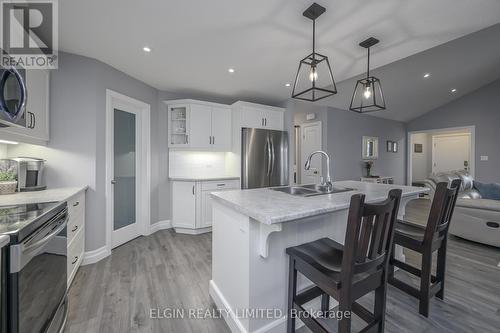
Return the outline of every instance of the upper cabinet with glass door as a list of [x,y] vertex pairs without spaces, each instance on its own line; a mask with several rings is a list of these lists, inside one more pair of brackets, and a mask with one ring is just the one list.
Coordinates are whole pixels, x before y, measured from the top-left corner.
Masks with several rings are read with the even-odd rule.
[[168,146],[171,148],[180,148],[204,150],[227,151],[231,151],[231,111],[229,106],[201,101],[191,100],[176,100],[174,101],[166,101],[168,114]]

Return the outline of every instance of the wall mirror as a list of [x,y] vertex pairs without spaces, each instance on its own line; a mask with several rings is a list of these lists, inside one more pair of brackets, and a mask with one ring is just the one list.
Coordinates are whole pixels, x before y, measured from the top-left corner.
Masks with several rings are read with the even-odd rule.
[[362,159],[364,160],[368,159],[369,160],[377,159],[378,157],[378,138],[376,137],[363,136],[362,139]]

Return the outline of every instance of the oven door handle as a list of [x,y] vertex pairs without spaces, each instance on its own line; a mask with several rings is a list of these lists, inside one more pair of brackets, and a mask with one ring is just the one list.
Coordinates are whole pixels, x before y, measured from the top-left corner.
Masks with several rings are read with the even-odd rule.
[[47,243],[58,234],[66,227],[69,216],[66,216],[64,222],[52,232],[41,239],[34,243],[29,245],[24,245],[23,243],[22,249],[22,253],[31,252]]

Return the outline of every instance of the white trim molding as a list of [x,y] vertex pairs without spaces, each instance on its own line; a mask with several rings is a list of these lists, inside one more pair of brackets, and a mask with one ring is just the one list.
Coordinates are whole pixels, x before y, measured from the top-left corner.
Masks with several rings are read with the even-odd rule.
[[[114,137],[113,133],[114,129],[113,119],[114,115],[114,109],[119,108],[137,115],[137,143],[139,147],[136,164],[136,174],[138,179],[136,191],[137,191],[136,201],[137,209],[137,230],[133,232],[139,235],[149,235],[151,226],[150,215],[151,173],[151,155],[150,132],[150,105],[106,88],[106,193],[106,244],[107,250],[110,254],[114,242],[116,246],[119,244],[112,239],[113,227],[113,188],[111,184],[114,176],[114,166],[113,147]],[[118,243],[123,243],[124,239]]]
[[97,263],[99,261],[109,256],[111,252],[106,245],[102,247],[91,251],[87,251],[84,253],[84,257],[82,261],[82,266],[85,265]]
[[465,132],[470,133],[471,140],[470,155],[471,153],[470,160],[469,171],[473,178],[475,178],[476,153],[475,148],[475,124],[470,126],[466,126],[445,128],[427,129],[423,130],[407,131],[407,158],[406,156],[407,163],[407,171],[406,169],[407,177],[406,175],[407,185],[411,186],[412,182],[412,174],[413,170],[412,161],[413,146],[412,139],[412,135],[421,133],[434,134],[438,133],[444,135],[448,132],[448,133],[452,133],[461,131]]
[[155,223],[151,224],[149,232],[150,235],[158,231],[172,228],[172,224],[171,220],[162,220],[164,221],[159,221]]

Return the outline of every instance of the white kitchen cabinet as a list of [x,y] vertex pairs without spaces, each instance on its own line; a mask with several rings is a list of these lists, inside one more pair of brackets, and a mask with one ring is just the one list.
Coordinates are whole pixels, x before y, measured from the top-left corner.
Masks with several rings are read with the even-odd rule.
[[256,128],[276,130],[284,130],[284,109],[245,102],[237,102],[232,105],[234,116],[236,120],[236,126],[242,128],[240,127]]
[[166,101],[168,106],[169,136],[169,148],[183,148],[220,151],[230,151],[232,145],[231,140],[231,110],[229,106],[213,103],[191,100],[178,100],[174,101]]
[[172,223],[176,232],[190,234],[199,234],[211,231],[212,221],[212,206],[210,192],[237,189],[241,188],[239,179],[221,179],[223,180],[209,181],[173,181],[173,206]]
[[212,141],[213,148],[219,151],[230,151],[232,146],[231,137],[231,110],[228,108],[214,107],[212,108],[211,119]]
[[68,244],[67,253],[67,287],[69,288],[84,257],[85,235],[85,190],[79,192],[67,200],[68,212],[69,217],[67,227],[67,240]]
[[191,139],[190,143],[190,147],[192,147],[204,149],[211,148],[212,136],[211,122],[212,114],[212,108],[209,106],[197,104],[190,104],[190,115],[189,130]]
[[172,222],[173,226],[176,230],[194,230],[196,227],[196,186],[196,182],[192,181],[174,181],[172,191]]
[[11,127],[0,129],[0,139],[24,142],[26,143],[45,144],[49,141],[49,83],[50,75],[49,70],[36,69],[26,70],[27,101],[25,114],[26,120],[26,128]]

